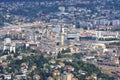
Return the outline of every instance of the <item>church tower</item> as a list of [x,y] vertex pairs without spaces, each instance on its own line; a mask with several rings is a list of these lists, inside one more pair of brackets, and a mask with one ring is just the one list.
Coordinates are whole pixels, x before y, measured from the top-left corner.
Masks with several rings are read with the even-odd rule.
[[61,40],[60,41],[62,46],[64,46],[64,38],[65,40],[64,35],[65,35],[64,28],[63,24],[62,23],[60,34],[60,38]]

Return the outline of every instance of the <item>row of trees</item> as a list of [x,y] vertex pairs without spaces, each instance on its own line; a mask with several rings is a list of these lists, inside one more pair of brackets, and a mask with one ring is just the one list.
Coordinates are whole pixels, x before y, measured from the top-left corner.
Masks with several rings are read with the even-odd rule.
[[116,45],[120,46],[120,42],[114,42],[112,43],[108,44],[110,45]]
[[116,40],[120,40],[116,38],[99,38],[100,41],[109,41]]

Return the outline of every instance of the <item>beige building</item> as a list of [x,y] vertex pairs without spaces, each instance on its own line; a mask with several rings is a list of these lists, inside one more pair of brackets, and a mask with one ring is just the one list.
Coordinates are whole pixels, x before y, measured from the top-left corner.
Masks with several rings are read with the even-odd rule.
[[62,78],[62,80],[72,80],[73,76],[73,74],[71,73],[63,73]]

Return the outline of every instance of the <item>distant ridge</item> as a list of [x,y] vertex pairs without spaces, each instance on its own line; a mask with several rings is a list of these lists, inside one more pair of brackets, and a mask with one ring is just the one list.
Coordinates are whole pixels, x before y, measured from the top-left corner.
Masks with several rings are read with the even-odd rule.
[[39,2],[48,1],[66,1],[64,0],[0,0],[0,2],[12,2],[10,1],[15,2],[17,2],[28,1],[26,2],[31,1],[29,2],[34,1],[41,1]]

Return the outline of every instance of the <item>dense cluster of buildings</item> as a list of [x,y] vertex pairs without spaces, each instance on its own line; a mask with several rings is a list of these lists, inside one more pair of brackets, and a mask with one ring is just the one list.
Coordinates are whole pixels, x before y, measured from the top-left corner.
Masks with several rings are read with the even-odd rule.
[[[16,28],[18,29],[14,29],[14,27],[8,28],[10,27],[5,27],[1,29],[1,49],[3,56],[1,56],[1,59],[4,59],[6,55],[8,55],[11,53],[16,54],[16,50],[21,46],[23,50],[24,49],[28,47],[29,47],[40,52],[44,53],[43,56],[48,56],[50,55],[56,58],[57,60],[57,56],[59,52],[62,52],[62,50],[70,49],[70,52],[65,53],[63,54],[68,54],[72,55],[77,53],[81,53],[85,55],[83,57],[81,60],[96,64],[99,68],[100,67],[104,69],[105,67],[102,66],[108,66],[110,70],[112,66],[113,67],[111,71],[117,68],[118,72],[119,70],[119,64],[120,50],[119,52],[120,46],[118,45],[109,45],[112,43],[119,43],[120,35],[119,31],[108,31],[94,30],[96,29],[92,30],[91,29],[85,30],[81,28],[76,28],[74,24],[69,24],[61,22],[56,24],[54,23],[50,23],[40,22],[37,24],[34,25],[36,26],[20,26]],[[67,73],[63,74],[62,72],[63,76],[63,80],[74,80],[73,77],[72,73]],[[54,70],[54,75],[58,75],[60,74],[59,71]],[[31,54],[35,54],[31,52],[32,53],[19,53],[28,55]],[[54,63],[55,61],[56,60],[52,60],[51,63]],[[70,58],[68,58],[68,60],[73,60]],[[51,78],[49,76],[49,78],[48,80]]]
[[[17,53],[17,56],[13,58],[16,59],[21,59],[24,57],[22,56],[27,56],[37,54],[38,54],[48,58],[50,56],[54,58],[48,62],[54,64],[59,58],[57,57],[60,53],[63,55],[72,55],[80,53],[83,54],[82,58],[79,60],[81,61],[90,63],[95,65],[103,71],[119,80],[120,78],[120,23],[120,10],[117,9],[117,6],[109,7],[111,6],[106,3],[113,3],[117,5],[117,0],[114,3],[113,0],[102,1],[96,0],[92,1],[92,2],[88,0],[82,1],[84,0],[66,0],[62,1],[56,1],[50,2],[52,1],[32,2],[17,2],[13,3],[9,2],[0,2],[0,15],[3,15],[6,20],[4,23],[4,25],[0,30],[0,66],[5,67],[11,62],[7,60],[9,55],[15,56]],[[62,62],[61,62],[56,66],[50,65],[52,71],[53,67],[54,69],[52,72],[53,76],[49,76],[46,80],[55,80],[54,76],[58,76],[56,80],[78,80],[78,78],[74,75],[72,74],[76,71],[74,71],[74,67],[70,65],[66,65]],[[27,75],[26,74],[32,71],[28,68],[28,64],[26,63],[22,63],[21,66],[20,72],[22,72],[22,74],[14,74],[15,78],[18,80],[22,78],[26,79]],[[9,71],[4,71],[7,73],[1,74],[0,75],[0,79],[2,74],[6,80],[11,79],[13,74],[8,72]],[[86,78],[86,80],[89,80],[93,78],[95,80],[100,80],[102,79],[97,79],[96,74],[91,74],[91,76]],[[73,58],[62,58],[61,60],[65,61],[72,62]],[[38,74],[34,74],[34,79],[39,80],[40,80],[40,75]],[[79,70],[80,74],[84,75],[88,72],[82,71],[84,70]],[[62,68],[66,71],[65,72],[61,73],[59,69],[63,69]],[[31,52],[27,52],[28,48],[33,50]],[[32,69],[37,68],[33,64]],[[54,10],[51,9],[55,6]],[[97,6],[95,5],[98,4]]]

